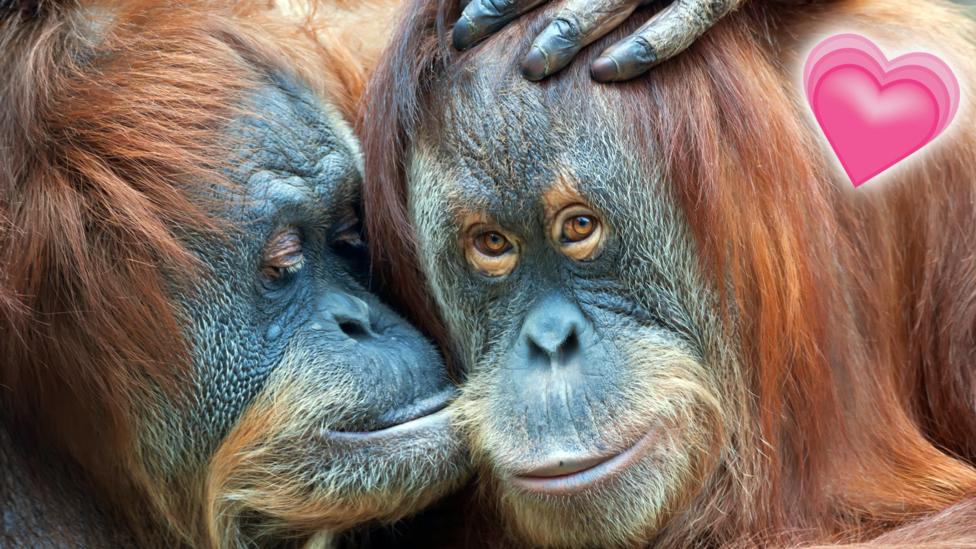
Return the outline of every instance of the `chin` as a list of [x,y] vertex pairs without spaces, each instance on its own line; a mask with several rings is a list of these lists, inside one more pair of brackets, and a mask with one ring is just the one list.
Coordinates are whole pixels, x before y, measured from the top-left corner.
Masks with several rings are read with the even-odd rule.
[[293,376],[250,410],[212,460],[209,482],[210,519],[218,530],[215,539],[241,539],[240,530],[252,532],[247,538],[259,545],[285,537],[306,535],[319,531],[339,532],[370,522],[391,522],[413,514],[461,486],[471,474],[469,453],[455,425],[452,404],[456,391],[453,387],[389,409],[367,421],[358,414],[344,411],[356,408],[355,393],[334,387],[331,391],[320,391],[316,398],[295,397],[312,393],[305,385],[318,383],[306,368],[304,376]]
[[494,487],[504,518],[521,539],[534,545],[557,547],[628,546],[648,541],[679,510],[687,495],[700,490],[702,477],[698,459],[679,448],[682,443],[661,427],[652,427],[627,446],[615,451],[586,457],[569,457],[553,462],[549,469],[539,468],[518,473],[508,472],[495,475]]
[[468,453],[453,424],[454,412],[431,401],[394,423],[369,431],[348,431],[322,430],[319,434],[322,456],[342,456],[336,460],[326,460],[316,477],[322,499],[337,508],[335,526],[344,526],[347,521],[353,523],[361,521],[352,511],[357,510],[370,519],[384,522],[397,520],[422,508],[455,490],[469,478],[471,471]]

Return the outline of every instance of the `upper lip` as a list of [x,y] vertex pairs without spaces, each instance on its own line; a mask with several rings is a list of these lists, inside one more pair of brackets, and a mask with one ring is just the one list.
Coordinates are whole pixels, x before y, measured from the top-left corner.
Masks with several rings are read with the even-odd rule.
[[555,495],[568,495],[588,489],[616,476],[631,465],[644,457],[653,446],[656,439],[656,428],[647,432],[630,447],[614,453],[590,455],[559,455],[550,457],[543,463],[521,471],[511,476],[510,480],[513,485],[525,491]]

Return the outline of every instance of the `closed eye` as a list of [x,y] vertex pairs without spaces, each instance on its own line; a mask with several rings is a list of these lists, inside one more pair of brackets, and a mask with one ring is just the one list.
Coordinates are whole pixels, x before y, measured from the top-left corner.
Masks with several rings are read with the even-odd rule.
[[328,245],[333,253],[346,261],[353,275],[364,280],[368,276],[369,268],[369,256],[361,220],[354,212],[350,212],[331,227],[328,233]]
[[297,273],[303,268],[305,261],[303,250],[303,234],[297,227],[287,226],[274,233],[265,245],[262,254],[260,273],[263,280],[269,283],[280,283]]

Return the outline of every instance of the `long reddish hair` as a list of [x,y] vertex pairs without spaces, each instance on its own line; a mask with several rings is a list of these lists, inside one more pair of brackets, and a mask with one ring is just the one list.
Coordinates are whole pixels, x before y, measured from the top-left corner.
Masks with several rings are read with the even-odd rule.
[[95,474],[110,474],[106,485],[124,484],[115,472],[130,465],[118,456],[131,456],[135,413],[164,397],[174,402],[188,388],[185,370],[190,356],[174,294],[191,292],[195,277],[207,275],[186,241],[189,234],[212,233],[218,237],[230,228],[207,198],[213,185],[233,185],[223,176],[234,144],[222,129],[245,108],[246,95],[266,82],[269,71],[292,73],[352,120],[366,81],[364,64],[316,12],[315,2],[286,18],[264,6],[208,2],[119,2],[109,6],[69,1],[0,2],[0,259],[0,404],[5,422],[79,459]]
[[[976,471],[951,455],[975,460],[976,422],[972,395],[976,313],[976,239],[959,240],[976,229],[973,195],[976,188],[976,143],[971,112],[962,112],[953,130],[919,161],[900,167],[871,187],[856,191],[839,176],[802,104],[792,70],[807,44],[800,40],[831,30],[820,22],[838,21],[877,31],[878,40],[907,29],[939,29],[938,40],[919,31],[920,39],[943,45],[962,64],[973,58],[973,24],[942,4],[849,1],[804,8],[804,15],[774,2],[752,2],[712,30],[688,51],[636,81],[603,91],[630,122],[632,138],[663,163],[667,185],[685,212],[701,251],[701,265],[725,300],[735,306],[742,362],[748,370],[757,426],[739,451],[757,461],[756,485],[711,506],[709,519],[729,536],[804,528],[861,538],[893,524],[949,507],[976,493]],[[362,122],[366,167],[365,206],[375,268],[406,307],[447,342],[414,253],[414,237],[407,214],[405,166],[408,145],[430,108],[427,102],[439,80],[456,77],[483,55],[508,64],[512,73],[551,11],[542,10],[506,28],[495,40],[462,55],[449,50],[446,30],[459,13],[456,1],[411,3],[389,53],[371,81]],[[588,48],[573,66],[539,85],[571,103],[586,104],[594,95],[587,62],[650,15],[645,9],[625,26]],[[972,66],[959,67],[960,75],[976,74]]]

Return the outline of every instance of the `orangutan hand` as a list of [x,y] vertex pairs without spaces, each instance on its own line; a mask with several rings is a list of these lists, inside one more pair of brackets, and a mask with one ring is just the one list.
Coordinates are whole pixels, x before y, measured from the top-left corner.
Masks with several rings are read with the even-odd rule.
[[[590,65],[593,79],[603,82],[629,80],[644,73],[654,66],[680,53],[723,17],[741,5],[746,0],[674,0],[632,34],[608,48]],[[522,71],[527,79],[540,80],[564,68],[580,50],[621,24],[640,6],[650,2],[646,0],[567,0],[554,19],[537,37],[531,49],[522,62]],[[520,15],[549,0],[470,0],[453,30],[453,42],[457,49],[466,49],[495,32]]]

